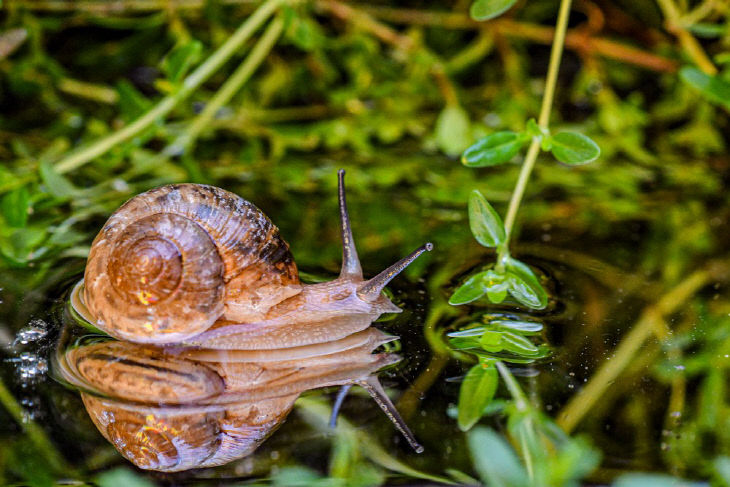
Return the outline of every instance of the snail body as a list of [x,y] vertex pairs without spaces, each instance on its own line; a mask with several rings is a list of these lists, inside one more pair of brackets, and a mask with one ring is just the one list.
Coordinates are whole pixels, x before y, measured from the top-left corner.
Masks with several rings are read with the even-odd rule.
[[370,280],[364,280],[353,239],[345,199],[343,170],[338,173],[343,260],[340,276],[333,281],[309,285],[300,282],[297,268],[288,246],[273,223],[253,204],[229,192],[211,186],[192,184],[169,185],[154,189],[132,198],[113,214],[93,242],[84,277],[83,303],[96,326],[114,337],[139,343],[174,344],[218,349],[255,350],[282,349],[336,340],[367,328],[381,313],[402,311],[380,293],[386,284],[431,245],[426,244]]

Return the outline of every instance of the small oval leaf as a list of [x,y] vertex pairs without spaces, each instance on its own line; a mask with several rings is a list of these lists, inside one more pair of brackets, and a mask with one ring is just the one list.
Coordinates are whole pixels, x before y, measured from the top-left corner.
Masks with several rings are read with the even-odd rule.
[[550,137],[551,141],[550,150],[557,159],[564,164],[575,165],[585,164],[593,161],[600,156],[600,149],[596,143],[588,137],[582,134],[574,132],[560,132]]
[[484,285],[484,278],[486,277],[487,271],[480,272],[470,277],[454,292],[449,301],[449,304],[454,305],[459,305],[468,303],[478,299],[486,293],[486,289]]
[[542,331],[543,327],[542,323],[526,321],[510,320],[494,320],[489,322],[491,324],[499,327],[508,329],[523,333],[537,333]]
[[525,264],[513,258],[509,257],[505,264],[507,270],[509,286],[509,293],[522,304],[534,309],[543,309],[547,304],[547,293],[544,289],[531,269]]
[[470,120],[467,112],[461,107],[457,105],[447,105],[440,114],[436,122],[435,131],[435,137],[438,148],[448,155],[456,158],[468,146],[472,139],[470,137]]
[[501,343],[504,349],[513,353],[520,355],[534,355],[538,353],[538,347],[536,346],[526,338],[511,332],[503,332],[501,338]]
[[448,338],[463,337],[481,337],[484,332],[487,328],[484,326],[477,326],[477,327],[465,329],[457,331],[447,333]]
[[505,237],[505,233],[504,226],[500,217],[482,194],[477,190],[473,190],[469,198],[468,209],[470,226],[472,233],[477,241],[482,245],[486,247],[496,247],[504,241]]
[[492,400],[496,391],[498,380],[498,376],[496,368],[487,360],[472,367],[467,374],[460,388],[458,404],[458,422],[459,428],[463,431],[467,431],[482,417],[484,410]]
[[517,133],[509,131],[504,131],[491,134],[481,139],[465,150],[462,156],[461,163],[468,167],[481,167],[494,166],[507,162],[518,153],[524,144],[527,138]]
[[486,331],[480,339],[479,343],[482,348],[486,351],[492,353],[497,353],[501,351],[504,347],[502,343],[502,333],[495,331]]
[[516,2],[516,0],[475,0],[470,7],[470,15],[474,20],[483,21],[497,17],[513,6]]

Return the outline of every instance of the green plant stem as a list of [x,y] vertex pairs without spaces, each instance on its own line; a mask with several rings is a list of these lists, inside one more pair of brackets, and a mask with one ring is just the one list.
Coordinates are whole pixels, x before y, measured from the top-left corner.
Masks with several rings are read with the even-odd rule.
[[[554,97],[560,63],[564,46],[567,27],[571,4],[571,0],[561,0],[560,8],[551,53],[545,87],[538,123],[541,128],[548,129],[551,110]],[[511,198],[505,220],[505,231],[506,235],[504,245],[499,249],[498,263],[503,261],[509,250],[509,244],[517,213],[526,188],[526,186],[540,151],[540,145],[541,141],[539,137],[533,137],[519,175],[518,181]]]
[[226,81],[206,105],[204,109],[193,121],[185,131],[162,152],[166,154],[178,154],[190,147],[205,128],[209,126],[210,122],[221,107],[230,101],[233,96],[238,92],[264,60],[273,47],[283,30],[284,22],[280,17],[272,22],[244,61]]
[[130,124],[119,130],[77,151],[58,161],[55,167],[59,173],[66,173],[76,169],[105,153],[116,145],[133,137],[141,132],[169,113],[174,107],[187,98],[204,82],[241,48],[241,47],[253,34],[274,12],[283,0],[266,0],[212,55],[186,78],[178,90],[162,99],[157,105]]
[[[517,432],[518,436],[517,440],[524,459],[525,465],[530,479],[534,479],[534,460],[529,445],[537,443],[534,434],[534,426],[530,417],[524,417],[524,422]],[[529,411],[530,405],[526,396],[507,366],[502,361],[496,361],[495,364],[513,399],[515,406],[520,413],[525,413]]]
[[524,412],[528,410],[529,403],[527,398],[514,377],[509,370],[509,368],[501,361],[496,361],[495,365],[509,391],[515,402],[515,405],[519,412]]

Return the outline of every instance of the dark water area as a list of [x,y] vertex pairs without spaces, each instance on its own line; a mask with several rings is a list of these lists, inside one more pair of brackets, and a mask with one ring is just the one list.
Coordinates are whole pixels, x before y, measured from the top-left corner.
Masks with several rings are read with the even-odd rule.
[[[434,291],[427,274],[419,280],[397,279],[389,288],[395,303],[405,311],[375,323],[377,328],[402,338],[383,347],[402,355],[402,361],[378,374],[385,387],[393,393],[396,404],[426,451],[416,455],[365,392],[356,386],[345,401],[340,414],[349,424],[349,434],[377,443],[387,457],[439,478],[447,468],[474,475],[466,442],[453,417],[461,383],[471,363],[437,355],[424,337],[424,326],[433,310],[458,281],[458,274]],[[597,260],[586,260],[583,270],[567,263],[578,251],[537,245],[525,246],[526,260],[546,277],[552,297],[547,309],[531,316],[545,325],[541,340],[550,345],[553,354],[532,364],[510,366],[530,400],[555,418],[575,393],[583,388],[600,365],[614,357],[615,348],[653,291],[636,275],[630,276]],[[74,327],[69,315],[69,290],[79,280],[82,260],[71,260],[35,291],[21,296],[4,293],[5,341],[14,343],[3,349],[2,378],[24,409],[24,417],[41,427],[63,458],[81,478],[128,463],[101,436],[87,415],[77,390],[60,382],[58,371],[53,369],[54,355],[59,353],[63,326]],[[663,420],[667,390],[649,375],[651,364],[637,357],[630,376],[613,383],[604,399],[588,411],[578,430],[589,434],[604,454],[599,483],[625,471],[662,469],[662,452],[667,448]],[[326,425],[328,411],[336,396],[335,387],[307,392],[279,429],[250,456],[216,468],[166,474],[150,473],[155,480],[172,484],[204,481],[268,478],[292,463],[326,475],[333,446],[345,441]],[[441,339],[481,306],[474,306],[426,325]],[[2,435],[9,441],[21,441],[24,436],[21,426],[5,420]],[[525,313],[514,305],[490,306],[490,313]],[[504,431],[500,414],[485,417],[483,423]],[[413,480],[395,475],[387,483],[411,484]],[[13,273],[13,279],[33,279],[26,270]],[[624,279],[620,288],[610,288],[616,279]],[[496,397],[509,397],[501,385]],[[480,261],[473,258],[472,267]]]

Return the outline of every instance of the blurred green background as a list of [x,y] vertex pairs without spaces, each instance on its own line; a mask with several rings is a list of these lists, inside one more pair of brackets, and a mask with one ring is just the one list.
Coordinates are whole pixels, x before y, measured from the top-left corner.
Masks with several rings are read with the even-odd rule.
[[[355,237],[366,274],[371,275],[427,240],[436,250],[415,263],[399,288],[404,303],[423,301],[409,326],[419,349],[412,370],[392,377],[403,391],[424,372],[429,358],[453,355],[442,376],[432,377],[434,400],[416,432],[433,438],[431,463],[398,449],[388,452],[431,473],[457,481],[490,477],[446,410],[457,401],[457,389],[443,379],[463,375],[470,358],[450,351],[442,333],[476,308],[445,311],[443,302],[465,272],[492,258],[472,240],[465,208],[470,191],[476,187],[503,214],[520,169],[520,156],[501,168],[469,169],[458,162],[462,151],[480,137],[501,130],[520,130],[538,113],[559,1],[519,1],[501,17],[481,23],[469,18],[470,2],[385,2],[202,0],[4,0],[0,20],[0,336],[4,345],[0,418],[0,482],[47,485],[63,478],[122,485],[115,475],[136,475],[119,469],[96,475],[124,462],[109,449],[98,455],[66,453],[68,428],[55,429],[69,415],[59,403],[75,404],[75,395],[46,379],[35,385],[42,411],[37,422],[15,423],[27,391],[17,376],[17,360],[28,349],[11,343],[16,332],[38,317],[51,324],[51,307],[83,268],[90,242],[109,214],[129,197],[157,185],[183,181],[215,184],[253,201],[280,227],[301,269],[318,274],[336,273],[341,262],[336,203],[336,169],[345,168]],[[730,446],[727,377],[730,335],[726,250],[730,244],[728,194],[730,117],[730,6],[723,0],[580,0],[573,4],[550,128],[589,134],[601,148],[600,160],[574,169],[540,157],[517,220],[515,254],[546,270],[554,304],[546,314],[546,339],[556,350],[541,380],[520,380],[553,417],[615,352],[614,348],[648,312],[662,315],[666,332],[646,331],[588,418],[575,426],[589,438],[576,452],[603,451],[603,466],[570,474],[587,482],[609,482],[626,471],[656,471],[728,486]],[[257,474],[285,486],[300,477],[305,484],[342,485],[412,482],[419,475],[396,467],[346,434],[315,460],[272,458]],[[445,456],[437,450],[439,425],[444,422],[455,452]],[[484,423],[499,429],[507,412],[485,417]],[[308,397],[303,409],[316,416],[322,404]],[[91,428],[84,435],[95,445],[103,444]],[[219,475],[247,477],[232,467]],[[425,319],[427,348],[419,328]],[[155,476],[152,482],[176,482]]]

